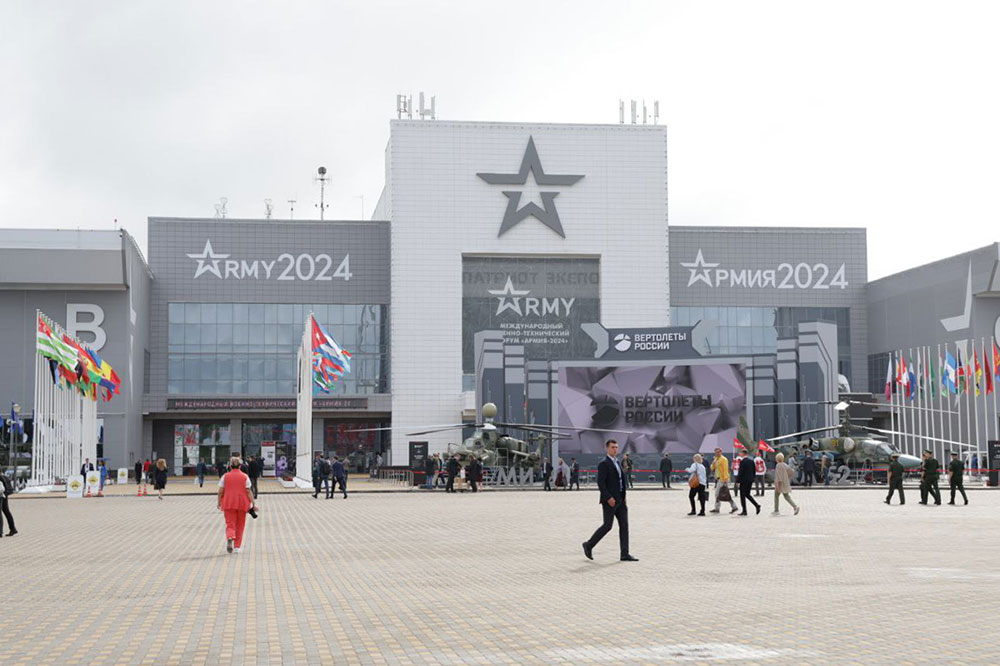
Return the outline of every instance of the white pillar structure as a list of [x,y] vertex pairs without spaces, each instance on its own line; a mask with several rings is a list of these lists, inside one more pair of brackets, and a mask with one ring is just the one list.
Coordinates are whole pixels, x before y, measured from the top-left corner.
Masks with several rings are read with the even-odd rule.
[[312,487],[311,475],[313,451],[312,432],[313,393],[312,364],[312,312],[305,320],[301,343],[297,356],[297,408],[296,431],[297,450],[296,455],[296,480],[299,486]]

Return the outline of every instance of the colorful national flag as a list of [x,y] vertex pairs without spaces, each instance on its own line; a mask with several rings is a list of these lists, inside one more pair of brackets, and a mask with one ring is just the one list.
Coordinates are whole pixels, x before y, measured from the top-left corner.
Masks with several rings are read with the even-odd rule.
[[43,317],[39,315],[37,321],[36,347],[39,354],[55,361],[67,369],[74,369],[77,362],[77,355],[74,349],[57,337]]
[[982,371],[978,357],[978,350],[974,349],[974,369],[975,391],[976,396],[980,395],[980,390]]
[[350,371],[350,362],[351,354],[340,346],[337,342],[322,326],[315,318],[310,316],[311,335],[313,382],[323,392],[330,392],[335,382],[339,381],[342,376]]
[[995,341],[991,343],[992,347],[993,366],[993,370],[995,379],[1000,379],[1000,348],[998,348]]
[[994,390],[994,371],[991,365],[991,360],[984,350],[985,380],[986,395],[992,394]]
[[893,366],[893,362],[891,354],[887,366],[887,372],[885,386],[885,398],[888,403],[892,398]]
[[928,354],[929,359],[928,363],[929,367],[929,377],[928,381],[930,396],[932,399],[937,397],[938,392],[937,377],[937,369],[934,361],[940,362],[940,359]]
[[770,446],[763,440],[759,440],[758,445],[758,450],[769,453],[773,453],[775,450]]
[[946,351],[945,360],[942,370],[942,384],[949,393],[958,394],[957,367],[957,362],[955,358],[951,353]]
[[909,363],[907,382],[908,380],[907,391],[907,396],[912,402],[918,390],[917,381],[917,377],[915,372],[913,363]]

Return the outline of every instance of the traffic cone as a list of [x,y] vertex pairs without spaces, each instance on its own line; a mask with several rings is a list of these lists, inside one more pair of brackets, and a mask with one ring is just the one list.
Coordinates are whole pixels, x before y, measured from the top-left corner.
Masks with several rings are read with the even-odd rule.
[[141,497],[143,493],[142,492],[142,487],[143,486],[139,485],[137,487],[137,497]]
[[91,498],[92,496],[91,494],[89,484],[87,487],[87,491],[85,497],[87,498]]
[[99,490],[97,496],[98,497],[104,497],[102,489],[99,488]]

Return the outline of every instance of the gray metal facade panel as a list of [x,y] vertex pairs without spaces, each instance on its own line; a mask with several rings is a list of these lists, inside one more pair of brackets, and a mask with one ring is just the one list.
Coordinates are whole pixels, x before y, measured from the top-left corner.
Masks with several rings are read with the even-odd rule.
[[[148,220],[150,266],[155,275],[150,308],[150,334],[151,368],[150,393],[145,400],[145,412],[166,410],[167,380],[168,304],[173,302],[319,303],[342,304],[390,304],[390,281],[389,226],[387,222],[366,222],[152,218]],[[326,253],[333,261],[327,275],[332,275],[346,254],[350,256],[351,279],[303,280],[293,271],[287,274],[295,279],[277,280],[289,260],[282,260],[266,272],[262,263],[276,261],[285,253],[296,259],[305,253],[314,258]],[[209,270],[194,278],[200,260],[189,258],[189,254],[204,255],[209,241],[213,255],[230,255],[218,263],[221,279]],[[228,260],[241,262],[240,272],[226,275],[224,262]],[[243,276],[242,263],[252,264],[257,261],[257,277]]]
[[[672,226],[669,230],[671,306],[832,307],[848,307],[850,314],[851,338],[852,390],[867,391],[868,307],[866,295],[867,273],[867,247],[866,230],[858,228],[813,228]],[[744,275],[759,278],[764,271],[776,271],[774,285],[748,287],[740,284]],[[829,287],[842,264],[846,287]],[[719,269],[738,272],[737,283],[713,272]],[[700,251],[706,268],[692,268]],[[712,286],[697,278],[694,271],[711,279]],[[797,269],[801,263],[809,268]],[[783,281],[786,288],[778,288]],[[791,268],[780,268],[785,263]]]

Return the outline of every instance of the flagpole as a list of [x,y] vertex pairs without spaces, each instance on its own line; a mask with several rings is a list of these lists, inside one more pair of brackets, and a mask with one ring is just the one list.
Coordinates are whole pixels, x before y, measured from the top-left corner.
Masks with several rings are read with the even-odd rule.
[[[997,395],[998,391],[997,380],[998,373],[1000,373],[1000,369],[997,368],[996,359],[992,352],[996,347],[996,340],[991,338],[991,357],[993,357],[993,380],[994,384],[993,401],[993,415],[992,419],[994,430],[994,440],[1000,439],[1000,413],[997,408]],[[981,460],[977,458],[977,468],[982,466]],[[978,471],[975,473],[978,475]]]
[[[932,437],[934,436],[931,418],[933,414],[927,406],[929,402],[931,388],[929,384],[929,357],[926,346],[920,347],[921,363],[921,385],[923,389],[923,393],[920,397],[921,401],[921,405],[926,411],[922,412],[922,423],[925,429],[925,435]],[[928,442],[934,440],[924,440]]]
[[908,438],[906,434],[906,421],[903,406],[905,396],[905,392],[902,375],[902,365],[903,354],[901,349],[896,352],[897,360],[896,366],[898,375],[897,380],[897,430],[900,434],[899,439],[900,450],[904,453],[909,454],[908,442]]
[[[898,366],[896,362],[896,351],[890,352],[889,361],[892,379],[891,384],[891,390],[889,399],[890,407],[890,429],[895,432],[899,432],[898,412],[896,400],[898,394],[896,376]],[[900,438],[898,434],[892,435],[894,446],[901,451]]]
[[[937,388],[938,406],[940,421],[940,427],[941,437],[945,438],[945,430],[944,413],[942,401],[945,385],[944,379],[945,371],[941,355],[941,346],[938,342],[936,351],[937,355],[939,379]],[[949,419],[948,428],[948,434],[947,439],[952,440],[950,429],[951,424]]]
[[[981,439],[979,439],[979,400],[976,400],[976,454],[978,458]],[[983,399],[983,412],[986,412],[986,383],[984,380],[982,389]],[[981,349],[986,349],[986,341],[982,338],[979,339]]]

